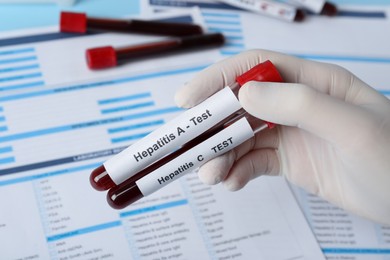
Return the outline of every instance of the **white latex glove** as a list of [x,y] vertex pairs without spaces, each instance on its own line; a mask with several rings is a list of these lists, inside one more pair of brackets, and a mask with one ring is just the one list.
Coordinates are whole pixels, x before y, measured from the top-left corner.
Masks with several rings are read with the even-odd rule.
[[279,124],[275,129],[261,132],[235,149],[208,162],[200,168],[199,176],[202,181],[208,184],[216,184],[222,181],[229,190],[239,190],[252,179],[261,175],[283,175],[291,182],[345,209],[384,224],[390,224],[390,101],[385,97],[343,68],[334,65],[305,60],[269,51],[254,50],[245,52],[218,63],[201,72],[191,81],[176,93],[176,103],[182,107],[192,107],[219,90],[235,81],[236,77],[262,61],[271,60],[287,83],[269,83],[249,82],[242,87],[239,93],[239,99],[244,109],[258,118]]

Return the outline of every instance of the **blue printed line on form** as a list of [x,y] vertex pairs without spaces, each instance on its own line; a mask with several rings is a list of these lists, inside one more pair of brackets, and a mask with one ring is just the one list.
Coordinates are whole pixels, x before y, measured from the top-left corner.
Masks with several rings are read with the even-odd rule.
[[149,132],[141,133],[128,136],[113,138],[111,140],[112,143],[116,143],[128,141],[131,141],[143,138],[144,137],[151,133],[150,130]]
[[[12,38],[0,39],[0,46],[14,46],[20,44],[34,43],[43,42],[47,42],[53,40],[68,39],[81,37],[100,34],[102,32],[95,31],[91,31],[84,34],[76,34],[56,32],[52,33],[38,34]],[[162,21],[181,22],[193,22],[192,17],[188,15],[183,15],[183,16],[163,19],[159,19]]]
[[3,46],[13,46],[19,44],[36,43],[41,42],[45,42],[53,40],[66,39],[81,37],[85,36],[86,35],[95,35],[99,32],[88,32],[85,34],[75,34],[69,33],[53,32],[55,33],[50,33],[31,35],[19,37],[0,39],[0,45]]
[[0,64],[5,64],[19,62],[28,61],[37,60],[37,57],[35,56],[29,56],[27,57],[14,58],[12,59],[0,60]]
[[106,223],[98,225],[88,227],[72,231],[60,234],[47,237],[47,241],[50,242],[51,242],[67,238],[71,237],[85,234],[101,230],[103,230],[111,228],[120,226],[122,224],[121,221],[114,221],[112,222]]
[[229,33],[242,33],[242,32],[241,28],[230,28],[214,27],[208,27],[209,31],[214,32],[220,32],[224,33],[223,32],[227,33],[231,32]]
[[236,43],[231,43],[227,42],[224,46],[225,47],[235,47],[244,49],[245,45],[244,47],[244,44]]
[[239,26],[242,24],[238,21],[234,21],[222,20],[206,20],[205,22],[208,24],[215,24],[230,25],[235,25]]
[[[375,11],[362,12],[356,11],[348,11],[340,10],[337,15],[337,16],[344,17],[353,17],[374,18],[386,18],[386,16],[385,12]],[[227,9],[238,10],[242,10],[242,9],[234,7],[227,8],[221,4],[215,4],[215,6],[214,7],[200,4],[199,7],[208,8],[215,8],[222,9],[220,8]],[[364,3],[372,5],[376,5],[372,1],[376,2],[374,0],[370,1],[361,0],[359,4]],[[385,2],[388,6],[388,0],[375,0],[380,2],[380,4],[384,4]],[[354,0],[350,0],[354,5],[359,3],[356,3],[360,1]],[[344,0],[340,0],[338,1],[342,1]],[[315,15],[317,14],[313,14],[311,15]],[[203,12],[202,13],[204,16]]]
[[5,55],[16,54],[29,52],[33,52],[35,51],[34,48],[25,48],[23,49],[17,49],[2,51],[0,51],[0,55]]
[[108,129],[108,133],[111,134],[126,131],[147,127],[153,126],[160,125],[164,123],[164,120],[154,120],[156,121],[145,122],[121,127]]
[[0,116],[0,122],[5,122],[6,119],[5,116]]
[[19,178],[4,180],[5,181],[0,181],[0,187],[19,183],[31,181],[39,179],[51,177],[66,174],[72,173],[84,170],[88,170],[93,169],[101,165],[103,163],[99,162],[101,163],[95,163],[87,165],[79,166],[71,168],[63,169],[50,172],[48,172],[36,175],[20,177]]
[[31,74],[26,74],[14,76],[2,78],[0,78],[0,82],[12,81],[17,80],[29,79],[30,78],[42,77],[42,73],[29,73]]
[[338,17],[351,17],[368,18],[386,18],[386,13],[382,11],[353,11],[340,10],[337,14]]
[[72,130],[72,125],[68,125],[70,126],[62,126],[32,131],[23,133],[16,134],[5,136],[1,136],[0,139],[0,143],[11,141],[12,141],[40,136],[50,134],[67,131]]
[[171,113],[175,112],[182,111],[182,109],[177,107],[167,107],[169,108],[158,109],[150,111],[124,116],[93,121],[78,124],[61,126],[43,129],[37,130],[5,136],[0,136],[0,143],[18,140],[39,136],[56,133],[77,129],[103,125],[116,122],[120,122],[135,119],[164,114],[167,113]]
[[390,63],[390,58],[370,57],[347,56],[343,56],[323,55],[318,55],[312,54],[314,55],[308,54],[290,54],[298,57],[307,59],[324,60],[330,60],[345,61],[364,62],[384,63]]
[[8,127],[6,126],[0,126],[0,132],[4,132],[8,130]]
[[154,211],[161,210],[174,207],[180,206],[188,204],[188,200],[184,199],[182,200],[180,200],[166,203],[148,207],[138,209],[130,211],[125,212],[121,212],[120,215],[121,218],[128,217],[141,214],[148,213]]
[[13,157],[7,157],[5,158],[0,158],[0,164],[5,164],[15,162],[15,158]]
[[142,98],[151,97],[151,93],[147,92],[148,93],[139,93],[134,95],[126,96],[122,96],[120,97],[107,99],[103,100],[99,100],[98,103],[100,105],[102,105],[114,103],[126,101],[130,101],[136,99]]
[[390,5],[390,2],[387,0],[337,0],[337,3],[340,4],[345,4],[362,5]]
[[44,85],[44,81],[35,81],[37,82],[32,82],[20,84],[11,85],[3,87],[0,87],[0,91],[6,91],[19,89],[33,87],[43,86]]
[[11,146],[7,146],[9,147],[0,147],[0,153],[6,153],[14,151],[13,150]]
[[382,248],[322,248],[323,253],[328,254],[390,254],[390,249]]
[[39,65],[37,64],[31,64],[33,65],[29,65],[14,67],[0,69],[0,73],[11,72],[23,70],[34,69],[38,69],[39,67]]
[[235,36],[231,35],[230,37],[229,35],[225,37],[227,40],[243,40],[243,36]]
[[106,109],[102,109],[101,112],[103,114],[105,114],[119,112],[136,109],[140,108],[149,107],[154,105],[156,104],[152,101],[148,101],[150,102],[146,102],[134,104],[131,105],[118,107]]
[[[221,55],[227,55],[226,48],[235,49],[233,53],[238,53],[244,50],[245,47],[243,43],[238,43],[230,42],[233,40],[231,36],[229,40],[228,37],[232,34],[233,38],[237,33],[242,34],[242,30],[240,26],[241,24],[240,20],[240,16],[213,16],[209,14],[205,21],[208,26],[210,31],[219,32],[223,32],[227,35],[225,36],[227,41],[220,51]],[[242,36],[239,37],[242,39]],[[230,52],[233,50],[229,50]]]
[[219,52],[223,55],[230,56],[238,54],[242,51],[239,50],[233,51],[222,50]]
[[177,74],[193,72],[201,70],[207,67],[209,64],[206,65],[188,68],[178,69],[174,70],[151,73],[129,77],[122,78],[114,80],[90,83],[85,84],[66,87],[55,89],[45,90],[27,93],[11,95],[10,96],[0,97],[0,102],[10,101],[15,100],[34,97],[47,95],[65,92],[91,88],[100,87],[117,84],[140,80],[153,78],[157,77],[168,76]]
[[61,166],[70,163],[79,162],[84,161],[91,160],[103,157],[111,156],[117,154],[128,147],[126,146],[119,147],[103,150],[98,151],[94,151],[87,153],[70,156],[46,161],[37,162],[30,164],[26,164],[10,168],[2,169],[0,172],[0,176],[3,176],[15,173],[19,173],[27,171],[61,165]]
[[203,16],[210,17],[224,17],[235,18],[239,18],[240,16],[239,14],[227,13],[221,13],[211,12],[203,11],[201,12]]
[[180,3],[177,3],[178,1],[164,0],[149,0],[150,5],[155,6],[161,6],[178,7],[176,6],[183,7],[193,7],[195,6],[201,8],[212,8],[232,10],[237,10],[237,8],[223,3],[210,3],[195,1],[179,1]]
[[[174,107],[168,107],[166,108],[162,108],[150,111],[138,113],[139,114],[133,114],[116,118],[106,119],[98,121],[93,121],[92,123],[107,124],[107,123],[123,121],[135,119],[158,115],[169,113],[175,113],[173,112],[183,111],[183,109],[182,108]],[[74,128],[80,127],[80,128],[91,125],[91,123],[90,123],[83,123],[78,125],[74,125]]]
[[14,100],[28,98],[39,96],[50,95],[48,94],[53,94],[55,93],[54,90],[41,90],[43,91],[39,91],[27,93],[12,95],[10,96],[0,97],[0,101],[2,102]]

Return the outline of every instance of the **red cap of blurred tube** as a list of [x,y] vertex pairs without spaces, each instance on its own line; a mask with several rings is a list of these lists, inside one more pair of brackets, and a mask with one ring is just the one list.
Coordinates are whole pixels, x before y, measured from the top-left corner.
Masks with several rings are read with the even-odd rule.
[[101,47],[89,49],[86,52],[86,58],[88,66],[91,69],[101,69],[106,68],[113,67],[117,66],[117,59],[116,55],[115,50],[112,46],[104,46],[106,47]]
[[[268,60],[264,62],[257,65],[248,71],[241,75],[236,78],[237,83],[241,86],[250,81],[271,82],[284,82],[284,80],[283,79],[274,65],[271,61]],[[276,125],[270,122],[266,122],[269,128],[272,128]]]
[[86,33],[87,17],[85,13],[62,12],[61,12],[60,17],[60,30],[61,32],[80,33]]

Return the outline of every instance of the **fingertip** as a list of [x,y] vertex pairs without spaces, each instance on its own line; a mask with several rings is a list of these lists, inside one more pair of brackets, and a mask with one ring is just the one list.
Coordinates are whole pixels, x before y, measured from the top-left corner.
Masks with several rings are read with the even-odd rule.
[[215,166],[212,162],[208,162],[199,168],[198,175],[199,178],[204,184],[209,185],[215,185],[221,182],[222,180],[221,175],[221,171],[217,168]]
[[241,88],[240,88],[238,93],[238,97],[241,102],[241,100],[243,101],[248,100],[246,99],[250,97],[249,92],[250,89],[253,88],[253,84],[254,85],[252,81],[251,81],[249,82],[248,82],[241,86]]
[[222,180],[222,179],[219,174],[214,174],[203,167],[201,167],[198,172],[198,176],[199,178],[204,184],[209,185],[215,185],[221,182]]
[[231,191],[236,191],[241,189],[244,187],[253,179],[263,175],[279,175],[280,169],[280,163],[275,149],[260,149],[256,150],[253,150],[248,153],[237,161],[236,161],[229,174],[223,183],[226,188]]
[[186,108],[190,108],[192,104],[191,100],[189,99],[189,95],[188,95],[186,90],[186,86],[184,86],[175,93],[174,100],[175,104],[179,107]]
[[243,188],[250,180],[251,179],[246,168],[248,166],[246,165],[242,165],[242,163],[240,163],[241,159],[239,161],[235,163],[235,164],[230,171],[228,176],[223,180],[223,184],[226,189],[230,191],[237,191]]
[[226,180],[222,182],[224,183],[223,184],[226,189],[232,192],[237,191],[243,188],[246,184],[247,183],[241,183],[236,181]]
[[229,172],[234,162],[234,155],[232,152],[228,152],[228,153],[221,156],[215,158],[209,161],[202,166],[200,168],[198,174],[199,177],[202,182],[209,185],[214,185],[219,183],[225,179]]
[[242,106],[249,114],[266,121],[278,124],[292,126],[297,126],[306,119],[307,115],[311,113],[311,109],[317,97],[317,91],[303,84],[295,83],[254,82],[252,81],[245,84],[239,93],[239,99]]
[[241,87],[238,96],[239,100],[244,109],[252,115],[258,117],[260,116],[258,112],[259,112],[259,109],[258,109],[261,105],[261,101],[262,97],[260,92],[262,87],[265,83],[259,82],[248,82]]

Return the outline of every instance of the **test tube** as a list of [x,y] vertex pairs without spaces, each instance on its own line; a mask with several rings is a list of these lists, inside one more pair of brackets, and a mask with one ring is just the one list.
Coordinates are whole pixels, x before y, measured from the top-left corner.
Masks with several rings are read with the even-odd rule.
[[330,16],[334,16],[336,15],[338,11],[336,6],[332,3],[325,0],[277,0],[279,1],[296,6],[304,8],[316,14],[318,14]]
[[[206,132],[206,138],[217,129],[222,129],[221,124],[225,124],[233,114],[240,114],[241,105],[236,97],[238,92],[239,87],[249,81],[261,81],[282,82],[283,80],[276,68],[270,61],[266,61],[255,66],[251,69],[240,76],[236,77],[236,82],[224,88],[198,105],[186,111],[163,126],[157,129],[147,136],[130,146],[120,153],[109,159],[104,164],[93,170],[90,176],[90,183],[95,189],[100,191],[107,190],[125,181],[135,175],[143,169],[169,154],[173,150],[177,149],[198,136]],[[144,148],[154,146],[155,140],[159,137],[164,136],[173,131],[178,126],[185,125],[203,111],[207,111],[213,115],[200,123],[196,126],[190,127],[184,127],[189,133],[178,137],[165,144],[163,148],[154,152],[149,157],[146,152],[141,154],[137,151],[148,151]],[[135,154],[138,155],[144,154],[145,156],[141,159],[142,163],[134,160]],[[198,140],[206,140],[202,136]],[[210,128],[212,132],[207,133]],[[194,147],[192,145],[186,147]]]
[[126,19],[114,19],[91,17],[87,17],[86,13],[66,12],[61,12],[60,17],[60,32],[77,33],[85,33],[89,30],[110,31],[129,33],[135,33],[159,35],[174,36],[198,35],[203,33],[203,29],[199,25],[182,23],[177,23],[157,21],[148,20]]
[[243,9],[249,11],[263,15],[271,17],[290,22],[300,22],[304,20],[305,16],[305,12],[302,10],[293,6],[273,1],[263,0],[248,1],[246,0],[221,0],[223,3]]
[[225,40],[223,34],[219,33],[214,33],[210,34],[197,35],[180,37],[136,45],[134,45],[118,48],[114,48],[111,46],[107,46],[94,48],[86,50],[86,57],[87,63],[90,69],[101,69],[113,67],[118,65],[138,58],[142,58],[158,54],[170,54],[176,52],[187,51],[205,48],[216,47],[223,45]]
[[333,3],[327,2],[325,2],[320,10],[320,14],[329,16],[333,16],[337,15],[338,11],[337,7]]
[[247,113],[243,112],[223,125],[222,129],[215,129],[217,133],[208,136],[208,139],[202,141],[207,135],[200,136],[198,141],[194,139],[194,142],[201,142],[192,148],[191,145],[186,146],[170,155],[151,165],[121,184],[110,189],[107,194],[107,201],[110,206],[115,209],[122,209],[137,201],[145,196],[149,195],[188,173],[212,159],[229,151],[250,138],[255,134],[263,130],[273,126],[273,125],[251,116]]
[[[152,171],[158,168],[167,162],[175,158],[181,154],[192,148],[196,145],[205,140],[209,137],[223,129],[225,125],[226,125],[233,120],[238,116],[244,113],[244,109],[241,109],[236,112],[220,122],[205,132],[199,135],[185,144],[179,149],[167,155],[161,159],[154,163],[150,165],[136,174],[139,176],[143,176]],[[100,191],[107,190],[111,188],[116,186],[116,185],[108,173],[103,165],[101,165],[92,172],[90,176],[90,183],[95,189]],[[130,176],[125,182],[133,177],[134,176]]]

